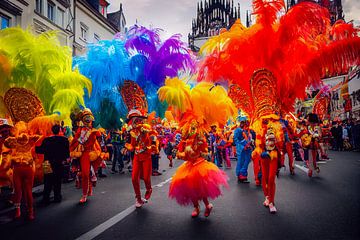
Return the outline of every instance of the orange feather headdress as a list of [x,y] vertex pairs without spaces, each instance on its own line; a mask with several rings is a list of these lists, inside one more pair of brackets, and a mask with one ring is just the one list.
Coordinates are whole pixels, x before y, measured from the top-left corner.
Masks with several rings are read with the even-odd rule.
[[200,83],[190,90],[190,86],[178,78],[171,79],[167,79],[164,86],[159,89],[158,93],[160,101],[165,101],[170,105],[180,110],[181,114],[180,127],[185,131],[187,131],[192,123],[196,121],[199,129],[203,132],[205,131],[213,124],[225,125],[226,121],[237,112],[236,108],[234,104],[227,94],[227,91],[221,86],[206,82]]

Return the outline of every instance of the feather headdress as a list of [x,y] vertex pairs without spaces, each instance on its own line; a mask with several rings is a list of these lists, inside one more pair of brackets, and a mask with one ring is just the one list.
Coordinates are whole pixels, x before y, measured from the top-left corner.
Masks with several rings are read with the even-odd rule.
[[[77,94],[66,95],[67,99],[74,97],[71,101],[78,103],[83,103],[84,88],[91,92],[91,82],[77,72],[72,70],[72,65],[71,49],[66,46],[61,46],[59,42],[55,31],[45,32],[36,36],[31,33],[31,29],[26,30],[16,27],[14,28],[8,28],[0,31],[0,51],[5,53],[12,64],[12,70],[10,76],[2,82],[2,93],[12,87],[26,88],[34,92],[40,99],[47,113],[51,114],[54,108],[58,109],[56,96],[58,96],[65,90],[71,90],[71,92],[77,92]],[[66,112],[70,113],[73,107],[80,107],[78,106],[62,104],[61,113]],[[69,115],[65,114],[62,118],[67,118],[67,122],[70,122]]]
[[159,89],[159,99],[162,101],[166,101],[169,105],[178,109],[181,109],[180,126],[187,131],[192,122],[196,121],[201,131],[206,131],[212,124],[225,125],[228,119],[236,113],[236,108],[232,101],[228,96],[226,90],[221,86],[203,82],[197,85],[190,90],[190,86],[186,84],[178,78],[167,79],[165,85]]
[[[226,80],[231,84],[235,84],[241,89],[241,93],[247,95],[251,100],[253,94],[250,80],[258,69],[265,69],[272,74],[275,82],[277,104],[281,111],[292,111],[295,99],[305,97],[305,88],[310,85],[319,85],[321,77],[330,76],[345,72],[349,67],[360,63],[360,38],[355,35],[356,31],[348,25],[339,25],[345,23],[339,23],[331,27],[328,10],[315,3],[309,2],[303,2],[294,6],[285,14],[280,14],[284,9],[284,0],[269,1],[265,0],[253,0],[254,15],[256,16],[256,23],[248,28],[241,26],[240,22],[235,23],[231,29],[209,40],[204,46],[203,50],[207,54],[200,66],[198,80],[215,81]],[[249,110],[255,109],[252,105]]]

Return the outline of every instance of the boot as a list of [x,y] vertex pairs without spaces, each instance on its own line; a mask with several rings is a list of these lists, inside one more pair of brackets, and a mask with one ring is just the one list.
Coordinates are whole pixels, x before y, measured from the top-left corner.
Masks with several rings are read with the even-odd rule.
[[200,207],[198,206],[196,206],[193,211],[191,215],[193,218],[198,217],[200,213]]
[[291,175],[295,175],[294,167],[291,167],[290,169],[290,173]]
[[310,168],[308,171],[308,176],[311,177],[312,177],[312,170]]
[[15,214],[14,218],[17,219],[21,217],[21,210],[20,205],[21,204],[17,203],[15,205]]
[[317,168],[315,169],[318,174],[320,173],[320,168],[319,167],[315,167]]
[[210,202],[206,207],[204,215],[205,217],[209,217],[210,214],[213,208],[213,206]]
[[35,219],[34,214],[33,208],[31,207],[28,212],[28,219],[31,221]]

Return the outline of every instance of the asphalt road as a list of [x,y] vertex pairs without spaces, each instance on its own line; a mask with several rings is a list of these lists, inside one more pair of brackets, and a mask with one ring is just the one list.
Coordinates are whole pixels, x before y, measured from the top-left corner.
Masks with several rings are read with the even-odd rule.
[[[262,206],[263,198],[262,190],[254,184],[251,164],[249,168],[251,184],[237,184],[234,174],[234,169],[225,170],[230,178],[230,190],[224,190],[223,196],[213,201],[214,209],[209,218],[203,216],[203,207],[201,217],[195,219],[191,218],[192,207],[181,207],[168,198],[169,179],[182,161],[177,161],[174,168],[170,169],[164,156],[161,161],[161,170],[165,170],[164,175],[152,178],[154,189],[151,201],[141,209],[133,209],[134,199],[130,174],[108,174],[108,178],[100,179],[93,195],[86,205],[79,205],[78,201],[81,195],[81,190],[76,190],[73,183],[63,185],[63,201],[58,204],[54,203],[45,207],[37,204],[36,211],[36,220],[29,222],[24,220],[10,221],[12,212],[0,214],[1,223],[0,232],[1,239],[74,239],[83,237],[79,239],[179,239],[277,239],[360,239],[360,153],[348,152],[331,152],[329,157],[333,160],[320,164],[321,173],[310,179],[303,170],[297,167],[295,176],[291,176],[288,170],[282,170],[277,180],[276,205],[278,212],[274,215],[269,214],[268,210]],[[232,162],[235,168],[236,162]]]

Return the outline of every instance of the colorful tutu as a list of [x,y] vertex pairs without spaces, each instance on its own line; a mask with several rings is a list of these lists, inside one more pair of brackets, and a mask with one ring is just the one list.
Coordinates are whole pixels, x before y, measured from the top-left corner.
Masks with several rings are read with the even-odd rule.
[[226,173],[221,170],[214,164],[203,159],[198,159],[194,165],[192,162],[187,161],[180,166],[177,170],[172,179],[169,192],[169,197],[175,199],[181,205],[188,205],[198,201],[203,200],[203,198],[209,198],[214,199],[218,197],[222,194],[221,189],[221,185],[228,188],[228,184],[227,182],[228,178]]

